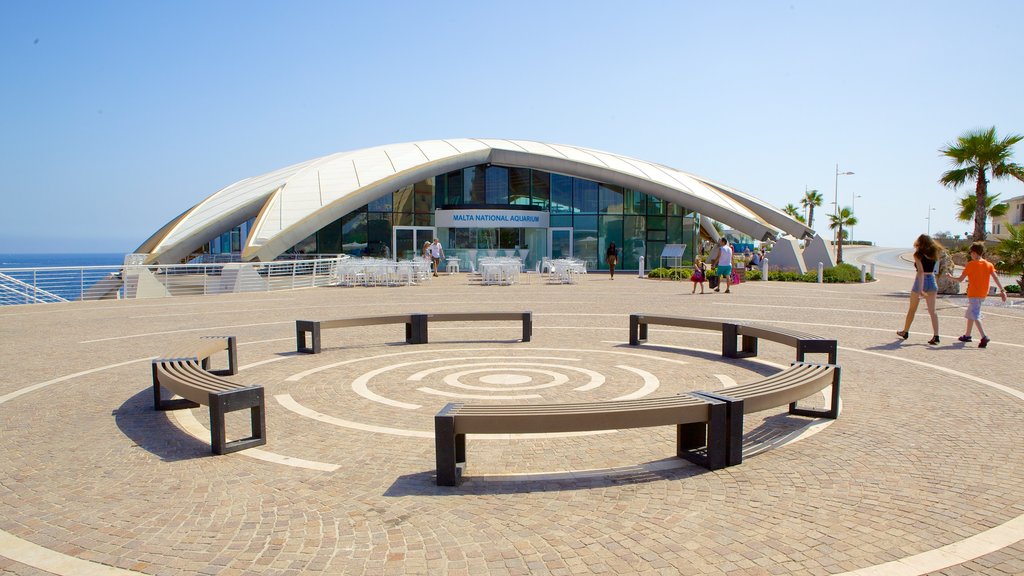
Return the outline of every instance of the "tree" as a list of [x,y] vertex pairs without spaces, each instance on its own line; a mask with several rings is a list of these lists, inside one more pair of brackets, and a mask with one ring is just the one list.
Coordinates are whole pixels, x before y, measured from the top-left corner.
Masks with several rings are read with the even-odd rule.
[[1009,237],[1000,241],[993,251],[1002,259],[999,265],[1000,270],[1011,273],[1018,273],[1022,275],[1018,282],[1018,286],[1024,287],[1024,225],[1015,226],[1011,224],[1007,224],[1007,230]]
[[954,190],[969,181],[975,181],[975,207],[973,240],[977,241],[984,240],[986,236],[986,218],[988,174],[997,179],[1015,178],[1024,182],[1024,167],[1010,161],[1012,146],[1024,139],[1021,135],[1011,134],[999,140],[996,135],[995,127],[965,132],[953,142],[939,150],[941,154],[950,158],[954,168],[942,174],[938,182]]
[[[958,200],[959,210],[957,217],[959,221],[968,222],[974,219],[976,212],[976,204],[977,200],[974,195],[969,194]],[[986,196],[986,212],[988,217],[995,218],[1006,215],[1009,209],[1008,204],[1002,203],[998,203],[999,195]]]
[[850,208],[845,207],[840,210],[838,215],[834,214],[829,215],[830,222],[829,229],[837,230],[836,234],[837,242],[837,264],[843,262],[842,251],[844,233],[844,229],[857,224],[857,219]]
[[793,204],[789,203],[783,208],[783,212],[800,222],[805,222],[804,218],[799,212],[799,208]]
[[805,192],[805,196],[801,201],[801,205],[805,208],[807,215],[807,223],[808,227],[813,227],[814,208],[822,205],[824,199],[821,193],[816,190],[810,190]]

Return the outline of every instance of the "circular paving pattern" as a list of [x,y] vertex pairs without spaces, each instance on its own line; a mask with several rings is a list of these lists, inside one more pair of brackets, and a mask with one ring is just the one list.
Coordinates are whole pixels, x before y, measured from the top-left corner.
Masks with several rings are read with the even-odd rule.
[[[508,287],[536,315],[533,343],[508,343],[516,329],[499,324],[433,331],[430,345],[406,346],[386,329],[366,330],[357,343],[343,330],[326,332],[323,355],[292,354],[295,311],[321,307],[321,318],[353,314],[335,300],[365,298],[359,309],[372,308],[375,292],[398,308],[417,306],[418,289],[314,290],[279,296],[84,304],[40,311],[0,311],[0,329],[10,336],[0,388],[0,574],[99,573],[107,567],[148,574],[451,573],[830,573],[1017,573],[1024,534],[1024,481],[1019,370],[1020,342],[995,340],[987,352],[950,345],[938,350],[913,341],[895,343],[887,327],[898,322],[906,301],[889,296],[885,283],[812,290],[805,286],[741,285],[727,302],[721,296],[687,299],[670,283],[615,281],[619,301],[606,298],[610,284],[597,277],[574,287]],[[674,430],[667,427],[594,433],[470,438],[467,481],[455,489],[434,486],[433,415],[447,402],[577,402],[658,396],[741,383],[777,370],[793,358],[785,346],[763,345],[758,359],[725,362],[717,353],[721,336],[697,331],[652,329],[650,345],[625,347],[626,316],[657,294],[674,303],[664,313],[756,319],[839,338],[843,368],[843,414],[834,422],[792,417],[780,409],[746,419],[744,464],[711,473],[674,457]],[[152,411],[147,358],[196,335],[238,333],[243,381],[266,386],[269,442],[264,447],[222,457],[209,455],[207,409],[160,413]],[[1021,318],[1013,309],[986,317],[987,331],[1009,340]],[[59,361],[33,353],[40,341],[17,333],[30,324],[64,355]],[[463,286],[455,275],[441,280],[453,300],[469,301],[480,287]],[[959,309],[940,309],[944,340],[960,326]],[[246,431],[245,413],[229,418],[229,431]],[[256,322],[232,322],[243,311],[261,315]],[[646,298],[633,302],[631,293],[642,288]]]

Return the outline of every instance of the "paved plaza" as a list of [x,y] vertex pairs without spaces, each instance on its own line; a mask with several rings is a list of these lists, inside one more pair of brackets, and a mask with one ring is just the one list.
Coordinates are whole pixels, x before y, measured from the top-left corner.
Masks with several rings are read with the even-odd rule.
[[[921,311],[906,342],[895,337],[906,311],[910,272],[880,270],[878,282],[847,285],[745,282],[729,293],[690,294],[691,283],[648,280],[633,274],[592,274],[575,285],[550,285],[534,274],[516,286],[475,286],[465,274],[443,275],[417,287],[321,288],[287,292],[7,307],[0,310],[0,574],[222,574],[951,574],[1024,574],[1024,305],[986,306],[984,324],[993,341],[986,350],[956,342],[964,327],[962,297],[939,299],[942,344],[929,347],[930,325]],[[746,418],[743,464],[712,472],[675,457],[675,429],[665,427],[581,434],[469,438],[466,478],[456,489],[435,486],[433,416],[448,402],[583,402],[721,389],[772,373],[793,360],[793,349],[762,340],[757,359],[722,359],[720,333],[652,326],[648,344],[628,346],[628,314],[635,312],[758,321],[838,339],[842,372],[842,415],[834,421],[789,416],[782,408]],[[154,412],[149,359],[206,335],[237,335],[241,370],[236,379],[266,387],[267,445],[222,457],[210,454],[208,408]],[[533,311],[533,341],[524,343],[517,322],[431,324],[429,345],[405,345],[401,325],[324,331],[322,355],[295,354],[295,321],[405,312]],[[246,432],[246,414],[231,413],[229,431]]]

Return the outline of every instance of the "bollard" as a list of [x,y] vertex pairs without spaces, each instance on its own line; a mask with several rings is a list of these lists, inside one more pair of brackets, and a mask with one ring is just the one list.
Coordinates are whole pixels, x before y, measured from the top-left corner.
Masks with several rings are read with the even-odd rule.
[[823,271],[824,270],[823,263],[819,261],[817,269],[817,280],[818,284],[823,283]]
[[761,281],[768,281],[768,268],[767,261],[763,260],[761,264]]
[[861,275],[860,282],[865,284],[866,280],[866,265],[861,264]]
[[643,278],[645,276],[644,271],[645,264],[645,260],[643,256],[639,256],[639,277]]
[[870,267],[870,274],[873,279],[877,278],[876,274],[875,265],[873,262]]

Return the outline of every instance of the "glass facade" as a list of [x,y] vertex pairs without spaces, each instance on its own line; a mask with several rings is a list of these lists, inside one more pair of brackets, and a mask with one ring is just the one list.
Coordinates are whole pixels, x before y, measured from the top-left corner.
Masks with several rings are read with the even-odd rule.
[[[504,227],[484,228],[441,228],[433,231],[450,255],[526,255],[526,264],[530,267],[551,254],[552,230],[558,229],[558,252],[571,251],[572,257],[588,261],[589,269],[608,269],[603,256],[612,242],[620,249],[620,269],[637,269],[640,256],[645,258],[647,268],[657,267],[664,244],[685,244],[687,255],[692,255],[699,240],[699,216],[688,209],[635,190],[556,173],[524,168],[489,165],[480,165],[439,175],[387,194],[329,224],[288,251],[303,254],[341,254],[407,259],[416,253],[415,247],[395,246],[396,230],[415,229],[433,228],[435,209],[540,210],[550,213],[549,229]],[[252,220],[212,241],[207,247],[211,253],[239,252]]]

